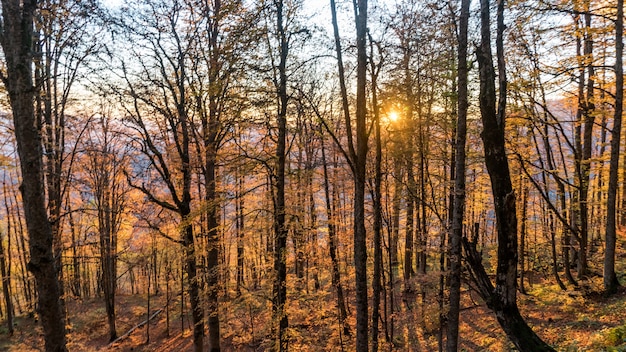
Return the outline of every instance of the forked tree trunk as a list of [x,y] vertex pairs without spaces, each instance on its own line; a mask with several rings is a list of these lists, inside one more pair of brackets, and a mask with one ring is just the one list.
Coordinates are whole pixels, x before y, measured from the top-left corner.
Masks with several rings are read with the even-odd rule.
[[490,177],[494,202],[498,240],[496,282],[494,287],[482,264],[482,257],[476,248],[476,243],[464,240],[465,254],[474,280],[481,296],[489,308],[494,312],[499,323],[509,338],[520,351],[554,351],[551,347],[541,340],[527,324],[520,313],[517,304],[517,223],[515,195],[512,185],[506,152],[504,134],[505,130],[506,82],[503,41],[504,23],[504,0],[498,0],[497,17],[497,37],[496,41],[498,65],[499,91],[499,100],[496,108],[495,74],[491,52],[489,0],[481,0],[481,45],[477,49],[477,57],[479,65],[480,85],[480,108],[483,125],[482,139],[485,151],[485,162]]

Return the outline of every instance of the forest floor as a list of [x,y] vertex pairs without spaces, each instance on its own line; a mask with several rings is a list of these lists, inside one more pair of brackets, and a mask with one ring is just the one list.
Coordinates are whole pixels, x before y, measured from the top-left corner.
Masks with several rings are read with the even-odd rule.
[[[527,289],[528,295],[519,295],[520,310],[534,330],[545,340],[560,351],[626,351],[626,288],[622,287],[617,295],[607,298],[595,293],[585,294],[580,291],[562,291],[556,286],[535,285]],[[189,321],[185,320],[185,332],[181,335],[180,306],[175,303],[171,306],[169,337],[166,330],[167,314],[163,311],[150,322],[150,340],[147,344],[148,331],[145,325],[117,343],[109,344],[105,310],[101,300],[96,298],[85,300],[72,300],[67,303],[71,319],[69,326],[68,346],[71,351],[193,351]],[[460,331],[461,347],[466,351],[513,351],[513,347],[502,331],[494,317],[478,299],[466,295]],[[239,315],[237,322],[223,325],[224,351],[258,351],[267,348],[267,332],[260,328],[255,332],[254,328],[255,318],[245,324],[246,318]],[[15,320],[15,334],[9,338],[4,325],[0,328],[0,351],[43,351],[42,335],[40,326],[33,317],[21,316]],[[295,334],[291,350],[300,351],[337,350],[327,346],[334,344],[331,330],[323,326],[324,317],[319,318],[319,323],[300,321],[297,311],[291,318],[291,322],[300,333]],[[146,295],[118,296],[117,330],[121,335],[146,319]],[[412,330],[424,331],[427,324],[422,318],[422,329],[409,329],[398,320],[394,351],[437,351],[437,334],[417,336]],[[164,309],[164,295],[153,298],[152,307]],[[425,316],[429,313],[415,309]]]
[[[626,237],[621,240],[617,267],[622,285],[617,294],[607,298],[602,293],[602,278],[597,274],[579,284],[579,289],[563,291],[557,285],[530,277],[526,284],[527,294],[518,294],[520,311],[535,332],[558,351],[626,351]],[[180,294],[173,298],[166,310],[166,294],[151,297],[151,315],[158,309],[163,310],[149,322],[116,343],[109,344],[106,314],[102,298],[72,299],[67,300],[68,322],[68,348],[72,351],[193,351],[189,310],[187,306],[181,320]],[[288,298],[290,351],[353,351],[354,338],[342,336],[338,327],[335,300],[328,280],[321,280],[323,289],[319,290],[302,290],[290,285],[289,292],[300,292]],[[402,297],[401,311],[395,313],[393,330],[381,328],[381,351],[437,351],[439,307],[436,298],[438,274],[434,272],[415,282],[429,294],[417,294],[409,299]],[[271,297],[267,297],[268,287],[257,291],[245,292],[238,298],[232,298],[222,305],[221,314],[222,351],[267,351],[270,345]],[[461,350],[466,351],[514,351],[513,345],[509,342],[493,315],[475,294],[464,285],[460,330]],[[8,335],[5,321],[0,320],[0,351],[43,351],[42,329],[34,316],[23,315],[15,318],[15,332],[13,336]],[[117,331],[120,337],[147,318],[147,294],[118,295],[116,301]],[[354,332],[354,312],[348,312],[350,324]],[[354,297],[350,287],[345,287],[346,297]],[[598,263],[600,258],[593,258],[592,263]]]

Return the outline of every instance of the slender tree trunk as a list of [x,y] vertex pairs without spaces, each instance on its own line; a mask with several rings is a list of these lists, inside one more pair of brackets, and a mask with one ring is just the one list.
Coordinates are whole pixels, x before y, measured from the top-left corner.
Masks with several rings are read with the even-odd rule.
[[183,257],[181,262],[180,277],[180,292],[181,297],[180,304],[180,308],[181,330],[181,335],[183,335],[185,330],[185,325],[184,321],[185,315],[185,300],[184,279],[184,269],[185,265],[184,252],[183,250]]
[[528,194],[529,190],[522,177],[521,176],[520,184],[521,182],[520,189],[522,192],[522,199],[521,203],[522,207],[521,214],[520,237],[519,260],[519,283],[520,293],[526,294],[526,290],[524,285],[525,277],[525,257],[527,229],[527,223],[526,216],[527,218],[528,198]]
[[[309,237],[313,248],[310,257],[312,257],[313,265],[314,269],[313,274],[314,288],[317,292],[321,287],[319,275],[320,270],[319,265],[319,255],[318,250],[319,246],[318,239],[318,225],[315,198],[315,191],[313,183],[313,177],[314,165],[312,160],[309,160],[307,169],[309,170],[307,177],[308,179],[308,194],[310,223],[309,228],[310,233]],[[312,150],[307,153],[307,155],[311,156],[313,152]]]
[[551,244],[552,266],[552,272],[555,279],[557,283],[562,290],[566,290],[567,289],[560,277],[558,273],[558,262],[557,258],[556,237],[555,233],[556,231],[554,224],[554,217],[551,211],[549,211],[547,222],[548,221],[547,231],[550,233]]
[[17,192],[11,187],[12,196],[13,194],[12,201],[14,211],[10,212],[9,216],[15,226],[15,238],[19,248],[20,268],[22,276],[22,279],[25,290],[25,295],[29,313],[33,308],[33,302],[36,298],[34,292],[32,291],[31,280],[27,267],[29,262],[24,230],[21,213],[17,196]]
[[[416,202],[415,201],[415,178],[413,170],[413,147],[410,141],[413,137],[410,131],[406,137],[409,139],[405,158],[407,177],[406,215],[405,230],[404,268],[403,272],[404,276],[405,292],[409,295],[413,290],[410,280],[415,274],[413,267],[414,232],[415,206]],[[411,120],[406,122],[412,125]]]
[[382,273],[383,268],[382,257],[382,193],[381,189],[382,181],[382,153],[381,130],[380,111],[378,103],[377,81],[378,75],[382,61],[376,65],[373,60],[374,54],[372,37],[370,35],[370,62],[372,86],[372,103],[374,118],[375,146],[375,173],[374,178],[373,201],[374,220],[373,227],[374,265],[372,289],[373,290],[372,311],[372,325],[371,329],[372,337],[372,352],[378,351],[378,344],[381,294],[382,288]]
[[450,167],[454,170],[454,190],[452,204],[452,215],[449,245],[449,263],[450,267],[449,282],[450,292],[449,302],[447,339],[446,350],[450,352],[458,351],[458,346],[461,276],[461,240],[463,236],[463,222],[465,203],[466,151],[465,153],[467,128],[468,94],[468,69],[467,64],[468,30],[470,0],[462,0],[459,28],[457,66],[458,64],[458,98],[457,105],[458,113],[456,127],[455,147],[453,152],[455,164]]
[[68,201],[68,219],[71,236],[72,252],[72,266],[73,272],[72,285],[72,289],[74,296],[79,297],[81,296],[81,277],[80,262],[78,257],[77,244],[77,240],[76,227],[72,210],[70,207]]
[[37,4],[37,0],[3,0],[2,5],[2,26],[0,34],[0,41],[5,55],[6,73],[4,83],[8,93],[13,116],[18,153],[23,181],[21,188],[29,237],[30,255],[29,269],[35,276],[39,302],[39,312],[43,326],[46,351],[66,351],[65,322],[60,303],[61,291],[57,276],[58,269],[55,264],[52,248],[52,230],[46,210],[44,189],[41,139],[35,123],[34,98],[34,89],[32,80],[33,48],[33,20]]
[[[573,234],[578,242],[579,246],[577,254],[578,272],[579,279],[587,274],[588,217],[588,198],[590,178],[593,127],[595,122],[594,85],[593,46],[591,23],[590,2],[586,0],[583,5],[584,14],[583,19],[584,23],[582,40],[577,37],[577,52],[579,65],[578,100],[577,119],[580,123],[576,125],[575,134],[576,158],[577,192],[574,199],[576,206],[573,216],[573,226],[578,232]],[[587,70],[587,80],[585,74]]]
[[[2,237],[0,232],[0,276],[2,283],[3,294],[5,299],[6,317],[6,322],[9,336],[12,336],[14,332],[14,311],[12,303],[11,295],[10,280],[10,274],[7,269],[7,258],[8,256],[5,252],[3,241]],[[6,252],[7,252],[11,249],[9,248]]]
[[243,175],[239,174],[239,169],[237,169],[237,182],[236,209],[236,223],[235,221],[237,238],[237,265],[236,288],[237,297],[241,295],[241,289],[244,284],[244,254],[245,256],[244,248],[244,208],[243,187],[244,179]]
[[356,326],[357,335],[356,340],[356,349],[360,352],[368,352],[368,316],[367,253],[365,217],[366,160],[368,149],[367,98],[366,94],[367,56],[366,48],[367,32],[367,0],[353,0],[355,5],[356,42],[357,50],[357,66],[356,73],[357,79],[356,92],[356,152],[354,166],[355,175],[354,192],[354,254],[356,289],[356,309],[357,313]]
[[[562,290],[567,289],[559,276],[558,271],[558,260],[556,244],[556,230],[554,216],[556,210],[549,210],[547,228],[551,236],[551,244],[553,268],[553,274],[557,283]],[[558,207],[563,219],[568,219],[565,197],[565,187],[562,180],[556,176],[554,178],[557,188],[555,203],[557,202],[556,208]],[[546,160],[547,170],[555,170],[554,160],[549,137],[549,125],[546,123],[543,128],[542,138]],[[561,237],[563,254],[565,271],[571,283],[575,283],[571,274],[571,270],[569,264],[569,247],[564,244],[568,233],[568,224],[562,221],[562,233]],[[547,177],[543,176],[544,183],[545,187],[544,191],[547,196],[550,190]],[[545,94],[542,87],[542,99],[544,104],[546,103]],[[547,114],[544,110],[544,118],[547,122]],[[537,152],[540,152],[539,147],[537,147]]]
[[329,253],[331,259],[332,271],[332,283],[337,292],[337,306],[339,314],[339,322],[345,336],[350,336],[351,334],[349,325],[346,320],[347,316],[343,288],[341,281],[341,274],[339,268],[339,261],[337,257],[337,239],[335,219],[332,209],[332,200],[330,194],[330,189],[328,171],[324,141],[324,137],[322,135],[321,144],[322,162],[324,177],[324,190],[326,209],[326,213],[328,221]]
[[286,334],[288,323],[287,313],[285,309],[286,299],[286,274],[287,240],[288,233],[285,221],[285,177],[286,155],[286,141],[287,127],[286,120],[288,100],[286,67],[289,47],[288,40],[283,21],[283,0],[275,1],[277,8],[277,26],[280,48],[279,54],[280,58],[278,70],[279,74],[278,91],[278,98],[279,104],[277,113],[278,131],[276,154],[275,176],[276,182],[275,189],[274,212],[274,266],[273,303],[272,308],[274,324],[277,324],[274,350],[279,351],[286,351],[288,347],[288,340]]
[[368,352],[368,306],[367,273],[367,256],[365,214],[366,160],[368,149],[366,80],[367,82],[367,54],[366,50],[367,34],[367,0],[353,0],[355,15],[357,62],[356,75],[357,79],[356,90],[356,109],[355,113],[356,129],[356,145],[353,141],[352,127],[346,87],[337,19],[335,1],[331,0],[331,8],[341,92],[348,144],[348,150],[347,154],[354,180],[353,232],[354,236],[354,257],[356,288],[356,349],[361,352]]
[[[218,142],[216,137],[218,132],[218,109],[216,97],[211,96],[209,103],[209,116],[208,120],[203,121],[204,137],[205,159],[204,171],[205,183],[205,192],[207,231],[207,295],[208,321],[207,322],[209,333],[209,351],[214,352],[220,351],[219,297],[220,285],[220,269],[219,265],[220,247],[220,240],[218,230],[219,227],[218,198],[216,191],[216,163]],[[238,288],[240,288],[238,280]],[[239,225],[239,219],[237,221]]]
[[[145,343],[147,346],[150,342],[150,326],[151,304],[151,282],[150,277],[151,265],[149,260],[147,264],[147,307],[146,322],[147,320],[146,329],[146,339]],[[152,241],[152,246],[154,246],[154,241]]]
[[616,60],[615,65],[616,87],[613,126],[611,133],[611,146],[607,210],[606,235],[606,243],[604,259],[603,281],[604,289],[607,294],[616,294],[619,283],[616,276],[615,269],[616,229],[616,204],[618,180],[619,158],[621,132],[622,124],[624,79],[623,74],[623,33],[624,29],[623,8],[623,0],[617,0],[616,39]]
[[389,322],[390,337],[393,341],[395,332],[394,325],[397,309],[396,301],[398,301],[396,295],[399,291],[399,280],[400,278],[398,249],[401,205],[403,189],[403,170],[400,157],[401,153],[401,143],[397,140],[392,140],[392,144],[391,148],[393,168],[393,191],[391,209],[391,228],[388,232],[389,251],[388,255],[389,265],[389,278],[388,282],[389,292],[389,308],[391,312]]
[[[165,306],[166,320],[166,334],[165,332],[166,337],[170,337],[170,300],[171,296],[170,294],[170,290],[171,270],[172,272],[170,260],[166,253],[165,263],[166,269],[166,275],[165,279],[166,283],[166,302]],[[182,330],[181,333],[182,336]]]
[[[113,265],[114,258],[111,239],[113,230],[111,220],[110,195],[108,182],[102,185],[103,188],[98,211],[99,216],[100,244],[102,280],[101,280],[103,288],[105,300],[105,306],[107,314],[107,318],[109,327],[109,341],[112,342],[117,338],[115,319],[115,289],[116,273],[114,272]],[[107,180],[109,175],[101,175]]]
[[[414,168],[414,156],[415,152],[414,137],[415,130],[414,113],[414,109],[415,99],[413,89],[414,84],[418,86],[418,98],[421,89],[419,80],[414,83],[412,77],[413,73],[410,66],[410,62],[412,54],[408,38],[402,38],[401,40],[407,48],[402,51],[402,68],[404,72],[403,93],[406,100],[406,115],[401,117],[404,118],[405,131],[400,132],[400,141],[405,145],[403,159],[407,175],[406,211],[405,236],[404,270],[403,271],[404,276],[405,293],[410,294],[413,290],[410,280],[415,274],[413,263],[413,259],[415,255],[414,249],[417,245],[415,228],[419,228],[419,222],[415,225],[415,218],[416,212],[419,216],[419,208],[416,209],[416,203],[417,192]],[[418,110],[418,114],[421,120],[421,112]],[[421,132],[422,126],[419,126]]]
[[416,202],[417,206],[418,218],[416,226],[417,231],[416,242],[417,246],[416,255],[416,271],[422,275],[426,274],[428,252],[427,251],[428,236],[427,221],[426,190],[428,163],[426,156],[428,152],[425,138],[425,134],[428,135],[429,129],[429,124],[428,120],[424,120],[420,111],[419,125],[420,123],[419,140],[419,146],[420,150],[419,155],[419,172],[420,198],[419,202]]

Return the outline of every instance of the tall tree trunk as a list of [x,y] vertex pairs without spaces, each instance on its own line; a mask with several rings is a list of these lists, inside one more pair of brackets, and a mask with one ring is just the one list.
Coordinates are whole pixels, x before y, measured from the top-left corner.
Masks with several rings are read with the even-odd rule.
[[624,29],[623,8],[623,0],[617,0],[617,16],[615,24],[616,28],[616,60],[615,65],[616,87],[613,124],[611,135],[611,146],[607,210],[606,235],[606,243],[604,259],[603,281],[604,289],[607,294],[612,294],[616,292],[619,285],[615,271],[616,226],[616,204],[618,180],[619,158],[621,132],[622,124],[624,79],[623,74],[623,33]]
[[427,142],[424,136],[429,134],[429,125],[428,120],[423,120],[420,108],[419,119],[419,161],[419,169],[420,199],[417,206],[416,212],[418,212],[416,228],[416,242],[417,246],[416,255],[416,271],[422,275],[426,274],[427,261],[428,251],[427,253],[428,233],[427,225],[428,223],[426,197],[427,171],[429,167],[426,157],[428,152]]
[[382,61],[376,65],[373,60],[374,54],[372,37],[370,35],[370,63],[372,87],[372,105],[374,117],[375,149],[375,169],[373,193],[373,207],[374,217],[373,226],[374,266],[372,288],[373,292],[372,307],[372,325],[371,329],[372,337],[372,352],[378,351],[378,343],[381,293],[382,289],[382,236],[382,193],[381,189],[382,181],[382,153],[381,130],[380,111],[378,103],[377,80]]
[[[593,43],[591,24],[590,1],[583,1],[584,23],[582,40],[577,37],[577,51],[579,67],[578,95],[577,124],[575,131],[577,191],[574,198],[576,204],[575,213],[573,213],[573,226],[579,232],[573,234],[578,242],[579,246],[577,254],[578,264],[578,277],[582,279],[587,273],[588,218],[588,199],[591,163],[593,128],[595,121],[594,86]],[[587,77],[584,75],[587,70]]]
[[463,221],[465,205],[466,147],[468,100],[468,69],[467,64],[468,30],[470,0],[462,0],[459,27],[457,64],[458,68],[458,100],[457,105],[458,113],[456,127],[455,147],[454,151],[455,163],[452,167],[455,175],[454,184],[454,197],[452,202],[452,219],[449,243],[449,262],[450,268],[449,281],[450,291],[449,302],[447,340],[446,349],[450,352],[458,351],[458,346],[461,276],[461,240],[463,236]]
[[100,243],[102,282],[105,300],[105,305],[109,329],[109,341],[112,342],[117,338],[115,319],[115,299],[116,275],[113,264],[114,259],[114,251],[112,247],[112,239],[113,231],[111,201],[111,196],[108,181],[108,175],[100,175],[104,178],[99,199],[98,215],[99,221]]
[[[401,142],[405,145],[403,159],[407,175],[406,212],[405,233],[404,274],[405,293],[410,294],[413,290],[410,280],[415,274],[413,262],[417,242],[415,228],[415,214],[419,214],[419,208],[416,209],[416,201],[417,195],[416,182],[414,168],[414,156],[415,152],[414,137],[415,130],[414,113],[414,109],[415,99],[413,89],[415,83],[418,87],[418,100],[421,93],[420,81],[414,82],[412,78],[412,71],[410,65],[412,53],[410,49],[409,39],[403,38],[401,40],[407,48],[402,51],[402,68],[404,72],[403,92],[405,101],[406,116],[403,116],[406,129],[399,133]],[[418,114],[421,120],[421,111],[418,110]],[[419,220],[417,226],[419,229]],[[422,126],[420,126],[420,133]]]
[[499,0],[497,10],[497,37],[496,41],[498,65],[499,93],[498,104],[496,108],[495,74],[491,52],[489,0],[481,0],[481,44],[477,51],[480,79],[480,108],[483,125],[482,139],[485,151],[485,161],[491,182],[496,218],[498,241],[496,283],[494,287],[482,264],[482,258],[476,249],[476,243],[464,240],[464,247],[473,278],[477,285],[480,295],[494,313],[499,323],[509,338],[520,351],[554,351],[551,347],[541,340],[526,323],[520,313],[517,304],[517,219],[515,207],[515,194],[512,186],[504,140],[505,124],[506,90],[507,86],[504,56],[503,38],[504,26],[504,0]]
[[46,210],[44,189],[41,138],[35,122],[34,99],[35,89],[32,82],[33,46],[33,19],[37,4],[37,0],[2,0],[2,24],[0,40],[4,53],[6,65],[6,75],[3,79],[8,93],[13,116],[17,146],[23,180],[21,188],[29,237],[30,256],[29,269],[35,276],[39,302],[39,312],[43,326],[46,351],[66,351],[65,322],[60,303],[61,291],[57,276],[58,269],[55,264],[52,248],[52,229]]
[[205,144],[206,152],[206,171],[205,200],[207,203],[207,211],[206,216],[208,228],[207,271],[207,296],[208,318],[207,324],[209,331],[209,351],[214,352],[220,351],[219,303],[218,298],[220,288],[219,279],[219,254],[220,242],[218,230],[219,225],[218,204],[218,199],[216,191],[216,148],[217,144],[215,140],[217,125],[216,121],[213,117],[210,121],[208,142]]
[[[209,97],[209,107],[208,118],[203,117],[203,124],[205,161],[204,170],[207,231],[207,298],[208,318],[207,322],[209,333],[209,351],[214,352],[220,351],[219,297],[220,285],[220,275],[219,258],[220,254],[219,221],[219,200],[216,191],[216,165],[219,142],[217,136],[219,132],[219,112],[218,101],[219,97],[215,92],[220,91],[215,87],[211,87]],[[218,25],[217,18],[213,20],[210,38],[211,52],[211,77],[210,82],[217,85],[219,72],[217,71],[218,63]],[[214,11],[219,18],[221,1],[217,0],[215,4]]]
[[392,145],[391,148],[393,168],[393,191],[391,209],[391,228],[388,232],[389,251],[388,255],[389,267],[389,278],[388,282],[389,292],[389,308],[391,312],[389,320],[389,328],[391,333],[390,339],[395,339],[394,332],[395,334],[394,324],[398,306],[396,303],[398,301],[396,295],[400,291],[399,286],[400,281],[399,270],[399,263],[398,248],[399,238],[400,216],[403,188],[404,190],[403,175],[403,169],[401,159],[401,144],[399,140],[391,140]]
[[278,134],[276,153],[275,177],[276,181],[275,189],[274,210],[274,269],[273,298],[272,310],[274,323],[278,324],[275,337],[276,341],[275,351],[286,351],[288,347],[286,332],[288,325],[287,313],[285,309],[286,299],[286,273],[287,239],[288,233],[285,221],[285,176],[286,154],[286,140],[287,128],[286,119],[288,102],[286,65],[288,54],[288,40],[283,21],[283,0],[275,1],[277,8],[277,29],[279,38],[280,50],[279,54],[280,58],[278,70],[279,78],[277,90],[279,103],[277,112]]
[[353,0],[355,16],[357,58],[356,75],[357,79],[356,90],[355,132],[356,136],[356,144],[354,144],[352,133],[352,125],[348,100],[337,20],[335,1],[331,0],[331,9],[342,101],[348,144],[348,151],[346,155],[353,174],[354,182],[353,229],[354,243],[354,257],[356,289],[356,350],[368,352],[368,301],[367,278],[367,256],[365,214],[366,160],[368,149],[366,80],[367,82],[367,54],[366,50],[367,38],[367,0]]
[[367,32],[367,0],[353,0],[355,7],[356,42],[357,52],[357,61],[356,110],[355,114],[356,122],[356,152],[354,166],[355,177],[354,190],[354,254],[356,289],[356,309],[357,313],[356,326],[357,335],[356,340],[356,349],[361,352],[368,352],[368,313],[367,256],[365,214],[365,203],[366,169],[368,148],[367,117],[367,98],[366,94],[367,56],[366,48]]

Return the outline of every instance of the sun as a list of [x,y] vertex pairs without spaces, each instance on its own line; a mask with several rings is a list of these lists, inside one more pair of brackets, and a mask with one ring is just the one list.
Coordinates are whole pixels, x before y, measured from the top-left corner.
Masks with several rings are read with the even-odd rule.
[[398,112],[394,111],[390,111],[387,116],[389,120],[389,121],[394,122],[398,120],[399,119],[399,115]]

